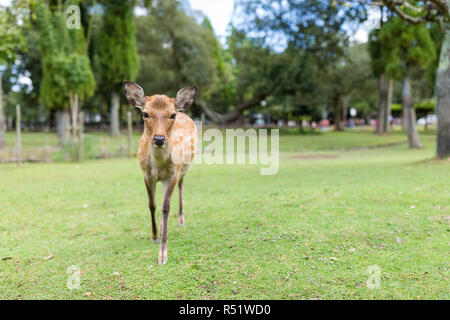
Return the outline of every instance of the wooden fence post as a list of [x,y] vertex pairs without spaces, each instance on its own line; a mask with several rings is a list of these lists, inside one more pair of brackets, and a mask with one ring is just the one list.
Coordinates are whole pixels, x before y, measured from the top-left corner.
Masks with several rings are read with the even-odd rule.
[[83,157],[83,148],[84,130],[84,113],[82,110],[79,114],[78,135],[80,136],[78,137],[79,143],[78,148],[79,146],[78,155],[78,160],[81,160]]
[[130,158],[134,157],[133,156],[132,145],[132,115],[131,111],[127,111],[127,115],[128,133],[128,153]]
[[16,105],[16,157],[17,165],[19,165],[20,167],[21,161],[21,107],[18,103],[18,105]]

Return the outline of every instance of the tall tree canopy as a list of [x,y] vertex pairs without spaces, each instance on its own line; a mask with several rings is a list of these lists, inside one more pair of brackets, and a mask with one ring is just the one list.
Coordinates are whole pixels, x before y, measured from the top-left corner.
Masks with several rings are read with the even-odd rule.
[[[10,63],[14,61],[16,57],[16,52],[25,46],[25,40],[23,36],[21,28],[17,28],[17,23],[16,18],[11,11],[0,6],[0,68],[2,65]],[[3,149],[5,145],[5,136],[6,126],[3,108],[3,97],[2,74],[0,69],[0,149]]]
[[[391,127],[390,123],[392,98],[394,81],[386,75],[386,61],[383,55],[383,44],[380,40],[380,28],[375,28],[369,33],[368,42],[368,48],[371,59],[370,63],[372,70],[374,76],[378,78],[378,119],[376,131],[379,134],[387,133],[391,131]],[[379,6],[380,17],[379,22],[381,26],[388,21],[392,15],[387,8],[383,6]]]
[[[58,132],[60,139],[60,143],[64,143],[66,139],[65,135],[67,118],[68,118],[67,112],[68,106],[72,112],[72,128],[76,128],[78,113],[78,103],[85,100],[93,95],[96,87],[94,76],[91,68],[90,61],[87,55],[87,49],[82,28],[78,28],[70,29],[66,27],[66,21],[64,18],[64,8],[60,5],[51,11],[47,5],[39,3],[36,9],[36,13],[40,31],[40,46],[43,77],[40,86],[40,97],[43,103],[49,107],[59,111],[67,111],[58,117],[60,123]],[[66,5],[78,3],[75,1],[69,1]]]
[[416,116],[412,96],[410,78],[411,69],[415,67],[424,69],[435,59],[435,46],[428,30],[424,24],[409,25],[401,19],[397,17],[393,17],[388,23],[384,24],[380,31],[379,38],[382,45],[382,55],[385,62],[385,71],[388,76],[397,80],[402,80],[403,93],[402,98],[409,143],[410,148],[420,148],[421,146],[416,126]]
[[100,58],[100,77],[103,85],[111,94],[111,109],[110,113],[111,127],[111,135],[119,135],[120,96],[119,91],[124,80],[135,80],[138,74],[139,68],[139,57],[137,51],[135,29],[133,18],[133,9],[136,2],[132,0],[109,0],[104,2],[104,8],[103,21],[99,38],[99,46],[98,50]]
[[410,0],[381,0],[385,5],[402,19],[412,24],[417,24],[428,21],[434,22],[438,24],[445,35],[442,44],[437,72],[436,89],[437,102],[436,107],[438,121],[437,128],[437,156],[442,158],[450,156],[450,0],[408,1]]
[[219,59],[221,54],[216,52],[221,49],[207,20],[201,25],[192,17],[187,15],[182,9],[181,5],[178,1],[168,0],[166,1],[159,1],[153,5],[148,7],[148,15],[136,17],[138,50],[142,60],[141,71],[137,80],[147,92],[164,93],[171,95],[175,95],[178,89],[187,85],[196,84],[200,89],[196,99],[200,99],[210,96],[219,83],[218,64],[222,63]]
[[342,124],[346,122],[348,111],[348,103],[353,100],[352,95],[358,90],[360,90],[366,86],[371,77],[369,58],[367,51],[367,46],[364,44],[352,44],[344,49],[344,53],[342,57],[334,63],[322,68],[318,76],[319,77],[318,90],[319,95],[326,98],[322,103],[326,103],[332,106],[335,130],[342,130]]
[[[237,17],[234,22],[235,28],[230,38],[229,49],[233,58],[233,65],[236,76],[237,100],[233,109],[224,114],[220,114],[204,107],[205,112],[216,122],[225,123],[233,121],[247,109],[257,106],[264,99],[271,97],[279,104],[289,103],[299,106],[311,97],[311,92],[316,90],[319,86],[311,84],[316,77],[312,72],[323,69],[339,60],[343,55],[348,38],[344,29],[344,22],[348,25],[355,19],[364,18],[364,12],[359,10],[359,6],[342,10],[329,1],[317,0],[308,1],[278,0],[274,1],[262,0],[253,1],[241,0],[235,2],[235,13]],[[244,88],[246,89],[239,94],[238,90]]]

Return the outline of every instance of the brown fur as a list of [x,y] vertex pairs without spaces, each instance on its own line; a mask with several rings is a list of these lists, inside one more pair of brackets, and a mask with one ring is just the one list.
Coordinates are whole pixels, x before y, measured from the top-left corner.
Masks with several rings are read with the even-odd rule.
[[147,101],[150,106],[151,104],[151,108],[156,109],[165,109],[169,104],[173,103],[174,98],[170,98],[164,95],[152,95],[154,96],[147,97]]
[[[154,95],[146,98],[141,87],[131,81],[124,81],[125,94],[129,102],[142,110],[143,114],[148,114],[148,118],[144,117],[145,128],[140,142],[138,155],[148,195],[152,224],[152,241],[157,242],[158,236],[155,214],[156,210],[155,187],[158,181],[163,182],[164,192],[164,199],[162,207],[162,217],[160,226],[161,234],[161,242],[158,263],[164,265],[167,261],[167,228],[171,197],[177,184],[179,188],[179,203],[178,222],[179,226],[184,226],[184,217],[182,207],[182,194],[184,177],[191,165],[195,152],[197,140],[197,132],[195,124],[190,117],[183,113],[176,111],[189,108],[193,101],[197,89],[193,87],[188,87],[179,91],[176,99],[161,95]],[[165,136],[165,145],[161,147],[154,144],[155,136]],[[170,118],[176,112],[175,120]]]

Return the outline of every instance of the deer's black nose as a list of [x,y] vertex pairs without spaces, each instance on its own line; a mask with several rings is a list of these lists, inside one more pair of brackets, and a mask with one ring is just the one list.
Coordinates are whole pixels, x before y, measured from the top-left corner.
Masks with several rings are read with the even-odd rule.
[[165,142],[165,138],[166,137],[162,136],[155,135],[154,138],[154,143],[158,146],[162,146]]

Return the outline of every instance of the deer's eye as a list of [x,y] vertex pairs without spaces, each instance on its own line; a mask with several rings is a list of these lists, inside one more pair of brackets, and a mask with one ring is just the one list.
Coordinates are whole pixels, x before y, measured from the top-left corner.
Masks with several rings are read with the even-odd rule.
[[143,112],[143,117],[145,118],[149,118],[149,114],[145,112]]
[[173,113],[170,117],[170,119],[175,119],[176,117],[176,113]]

